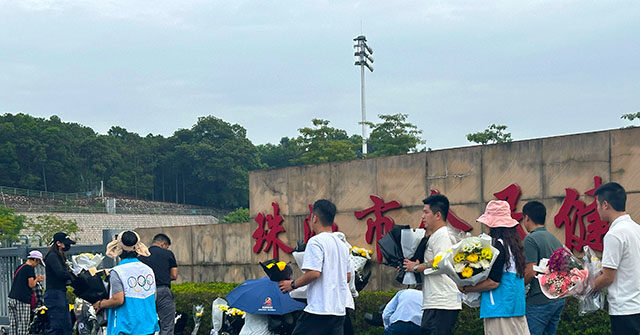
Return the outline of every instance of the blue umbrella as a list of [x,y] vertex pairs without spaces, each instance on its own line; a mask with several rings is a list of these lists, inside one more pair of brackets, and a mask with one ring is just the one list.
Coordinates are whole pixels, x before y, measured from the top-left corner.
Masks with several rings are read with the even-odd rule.
[[234,307],[251,314],[264,314],[281,315],[305,308],[306,304],[297,301],[290,297],[288,293],[282,293],[279,288],[277,282],[271,281],[267,276],[263,278],[245,281],[245,282],[233,290],[226,296],[229,306]]

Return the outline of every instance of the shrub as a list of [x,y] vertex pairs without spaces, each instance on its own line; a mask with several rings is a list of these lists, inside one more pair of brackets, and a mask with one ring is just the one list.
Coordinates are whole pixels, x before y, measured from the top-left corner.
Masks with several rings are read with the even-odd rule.
[[[210,282],[206,283],[185,283],[172,285],[172,291],[174,295],[177,311],[185,314],[187,318],[187,325],[184,332],[189,335],[194,326],[193,313],[193,306],[199,304],[204,306],[204,311],[198,335],[208,335],[211,328],[211,303],[218,297],[224,298],[229,292],[240,284],[235,283]],[[600,311],[583,316],[578,315],[578,303],[577,299],[570,297],[563,311],[557,334],[576,335],[597,335],[610,333],[610,322],[608,314],[604,311]],[[388,291],[376,292],[362,291],[356,301],[356,310],[352,320],[355,334],[362,335],[383,335],[383,327],[372,327],[364,321],[364,314],[377,312],[379,307],[392,299],[396,291]],[[463,304],[463,308],[459,315],[454,334],[459,335],[483,335],[483,323],[479,316],[479,308],[470,308]],[[72,304],[74,300],[71,288],[67,294]]]
[[250,222],[251,220],[250,213],[248,208],[239,208],[229,213],[222,218],[222,223],[241,223]]
[[187,323],[184,334],[190,334],[194,326],[193,311],[193,306],[200,304],[204,306],[204,313],[202,317],[198,334],[201,335],[207,335],[212,327],[211,312],[211,306],[213,301],[219,297],[223,298],[232,290],[240,284],[234,283],[210,282],[206,283],[185,283],[172,285],[172,292],[174,296],[177,311],[185,314],[187,318]]

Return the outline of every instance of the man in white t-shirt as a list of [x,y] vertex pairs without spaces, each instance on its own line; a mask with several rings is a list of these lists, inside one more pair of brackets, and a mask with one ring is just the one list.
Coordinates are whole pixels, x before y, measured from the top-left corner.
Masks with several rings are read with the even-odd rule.
[[[445,274],[436,273],[428,275],[423,275],[423,295],[421,329],[423,335],[452,335],[453,331],[461,305],[461,299],[455,282]],[[423,200],[424,205],[422,219],[426,229],[426,234],[430,235],[424,257],[425,263],[421,264],[417,261],[413,262],[407,259],[403,260],[405,271],[422,273],[427,269],[432,267],[433,260],[437,254],[442,253],[452,248],[454,241],[448,230],[446,220],[449,209],[449,200],[443,195],[437,194],[430,196]]]
[[608,300],[612,334],[640,334],[640,225],[633,221],[626,212],[626,194],[624,188],[617,183],[611,182],[599,187],[594,194],[597,200],[597,210],[602,220],[610,222],[610,227],[604,238],[604,244],[602,262],[602,274],[595,279],[595,291],[608,286]]
[[308,241],[305,251],[302,269],[304,274],[297,279],[281,281],[277,283],[284,294],[298,287],[309,285],[307,289],[307,305],[297,323],[292,335],[313,334],[331,334],[342,335],[346,309],[347,296],[351,294],[348,284],[350,278],[348,270],[349,264],[349,251],[346,245],[339,237],[332,233],[332,226],[336,212],[336,206],[328,200],[317,200],[313,206],[311,221],[311,227],[317,234]]

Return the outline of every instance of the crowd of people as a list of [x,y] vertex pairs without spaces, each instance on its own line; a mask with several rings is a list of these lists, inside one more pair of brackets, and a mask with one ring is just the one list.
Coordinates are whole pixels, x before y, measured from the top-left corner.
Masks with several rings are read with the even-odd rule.
[[[499,252],[486,279],[474,285],[460,287],[446,274],[436,271],[424,272],[433,266],[434,258],[452,248],[456,241],[447,227],[449,200],[443,195],[435,194],[423,200],[422,222],[428,238],[423,261],[404,260],[403,267],[406,272],[420,273],[422,277],[422,290],[408,289],[399,291],[387,305],[383,313],[385,334],[416,334],[439,335],[452,334],[462,307],[462,294],[481,292],[480,312],[485,334],[555,334],[565,303],[564,299],[549,299],[542,292],[535,275],[534,266],[563,246],[561,242],[545,229],[546,207],[539,201],[530,201],[524,205],[522,223],[529,233],[523,241],[516,230],[519,222],[511,217],[511,208],[507,202],[496,200],[488,202],[484,213],[476,220],[488,229],[493,245]],[[120,263],[111,269],[109,277],[109,298],[97,301],[93,306],[96,311],[108,310],[107,334],[173,334],[175,307],[170,287],[178,274],[175,256],[168,249],[172,241],[164,234],[155,235],[151,248],[146,247],[136,232],[126,231],[117,236],[107,247],[106,255],[120,259]],[[353,265],[349,257],[349,248],[343,235],[331,232],[337,206],[327,200],[319,200],[314,203],[310,220],[311,227],[316,233],[307,243],[300,278],[279,281],[278,285],[283,294],[307,285],[307,304],[294,329],[292,334],[353,334],[347,310],[355,308],[350,284],[353,280]],[[612,182],[600,186],[594,193],[601,219],[610,223],[610,229],[604,237],[602,272],[595,280],[595,290],[607,289],[612,335],[640,334],[640,227],[626,212],[626,193],[621,185]],[[31,251],[25,263],[17,269],[9,296],[10,334],[25,334],[32,308],[32,289],[39,282],[46,280],[44,299],[50,321],[46,334],[70,335],[72,330],[65,289],[74,277],[65,263],[66,253],[75,242],[65,233],[55,233],[46,257],[37,251]],[[46,276],[36,276],[34,268],[39,265],[45,266]],[[530,284],[529,292],[525,292],[525,284]]]
[[[172,241],[166,234],[159,234],[154,237],[152,246],[148,248],[142,243],[138,234],[132,231],[126,231],[117,235],[115,239],[107,245],[106,255],[121,261],[109,271],[109,298],[99,300],[92,305],[96,312],[105,309],[107,313],[107,334],[136,334],[147,335],[157,333],[164,335],[172,335],[174,331],[175,305],[170,289],[171,281],[177,279],[178,272],[174,254],[168,249]],[[44,303],[48,321],[45,333],[49,335],[72,335],[73,328],[67,295],[67,286],[71,285],[74,275],[66,263],[67,258],[65,254],[75,242],[66,233],[58,232],[53,237],[49,251],[44,257],[37,249],[30,252],[25,263],[16,270],[9,297],[10,335],[27,335],[35,306],[33,289],[38,282],[45,281]],[[35,275],[34,268],[39,265],[45,266],[45,275]]]

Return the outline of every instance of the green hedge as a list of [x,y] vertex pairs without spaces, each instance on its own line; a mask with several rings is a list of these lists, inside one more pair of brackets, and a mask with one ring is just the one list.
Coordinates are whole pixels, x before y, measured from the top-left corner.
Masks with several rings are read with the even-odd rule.
[[[172,291],[174,295],[177,311],[187,314],[187,325],[184,334],[190,334],[194,326],[193,315],[193,305],[202,304],[205,308],[198,335],[208,335],[211,328],[211,303],[218,297],[223,297],[240,284],[234,283],[210,282],[208,283],[185,283],[172,285]],[[557,334],[570,335],[602,335],[610,333],[610,322],[608,314],[604,311],[600,311],[583,316],[578,316],[578,301],[573,298],[567,298],[567,304],[562,314]],[[388,302],[392,298],[396,291],[369,292],[364,290],[356,300],[356,310],[352,321],[356,335],[381,335],[383,331],[382,327],[371,327],[364,321],[364,314],[376,312],[381,304]],[[483,323],[479,318],[479,309],[468,308],[465,304],[459,315],[454,334],[459,335],[483,335]],[[71,302],[73,297],[71,292],[67,292]]]

